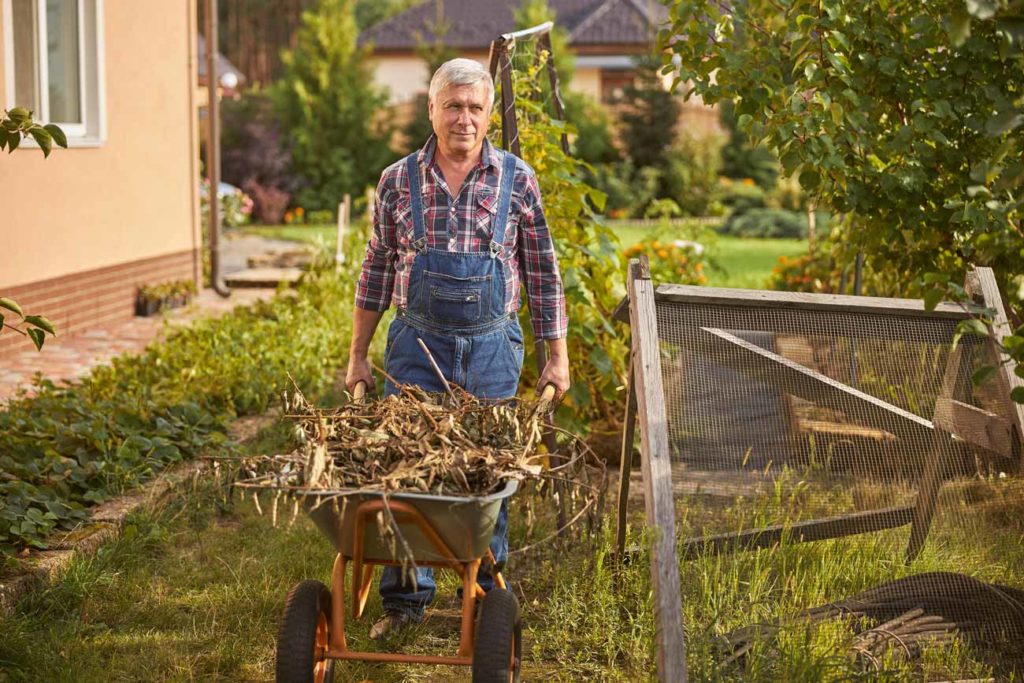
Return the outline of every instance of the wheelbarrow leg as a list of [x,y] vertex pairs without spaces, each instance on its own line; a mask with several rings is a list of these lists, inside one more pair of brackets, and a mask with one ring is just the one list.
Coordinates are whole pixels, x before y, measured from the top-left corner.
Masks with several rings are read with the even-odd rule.
[[358,586],[353,607],[354,615],[354,619],[359,619],[363,614],[370,593],[372,581],[374,574],[374,566],[370,564],[365,564],[362,568],[362,577],[355,577],[355,566],[353,569],[353,583]]
[[345,651],[347,647],[345,635],[344,613],[345,607],[345,573],[346,563],[344,557],[339,553],[336,557],[332,572],[331,599],[331,609],[330,650]]
[[481,562],[479,559],[462,564],[463,589],[463,600],[459,650],[458,657],[472,657],[474,645],[474,622],[477,585],[476,581]]

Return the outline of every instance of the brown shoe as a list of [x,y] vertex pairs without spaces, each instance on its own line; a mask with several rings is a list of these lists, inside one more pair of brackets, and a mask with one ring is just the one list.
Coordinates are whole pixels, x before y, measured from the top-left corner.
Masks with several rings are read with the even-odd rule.
[[414,622],[412,617],[402,612],[387,612],[370,628],[369,637],[372,641],[395,635],[399,633]]

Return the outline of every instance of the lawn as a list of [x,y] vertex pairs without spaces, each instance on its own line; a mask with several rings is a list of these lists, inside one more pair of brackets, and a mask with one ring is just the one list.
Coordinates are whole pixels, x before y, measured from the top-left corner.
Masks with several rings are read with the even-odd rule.
[[[709,286],[747,288],[761,288],[780,256],[796,255],[806,250],[807,244],[805,240],[785,239],[760,239],[719,236],[709,229],[683,228],[677,234],[628,221],[611,221],[611,228],[618,235],[623,248],[650,237],[674,239],[693,239],[706,245],[710,267],[706,270]],[[332,225],[316,225],[246,226],[243,232],[266,237],[312,243],[321,242],[333,251],[336,240],[337,227]]]

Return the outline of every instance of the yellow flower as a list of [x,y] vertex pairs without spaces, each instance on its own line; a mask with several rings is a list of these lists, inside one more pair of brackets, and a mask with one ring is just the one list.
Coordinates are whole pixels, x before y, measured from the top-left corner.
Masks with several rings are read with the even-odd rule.
[[749,178],[743,178],[741,182],[742,182],[743,185],[747,186],[751,186],[755,185],[755,183],[753,179]]
[[661,248],[662,244],[658,241],[656,240],[651,243],[652,248],[656,250]]

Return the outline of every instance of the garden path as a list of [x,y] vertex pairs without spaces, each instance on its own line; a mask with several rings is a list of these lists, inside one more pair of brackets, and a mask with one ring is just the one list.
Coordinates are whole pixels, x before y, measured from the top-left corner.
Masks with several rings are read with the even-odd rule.
[[[138,353],[165,332],[165,319],[170,326],[185,325],[201,317],[219,316],[237,306],[272,297],[275,290],[271,288],[235,288],[228,299],[222,298],[211,289],[202,290],[194,302],[188,307],[170,310],[161,316],[137,317],[112,325],[93,329],[69,338],[48,337],[42,351],[38,351],[26,340],[23,350],[11,353],[0,360],[0,407],[22,389],[28,390],[36,372],[54,381],[68,381],[83,377],[95,366],[107,363],[116,356],[125,353]],[[246,260],[249,256],[295,246],[291,243],[252,236],[225,240],[221,255],[223,272],[229,273],[246,267]]]

